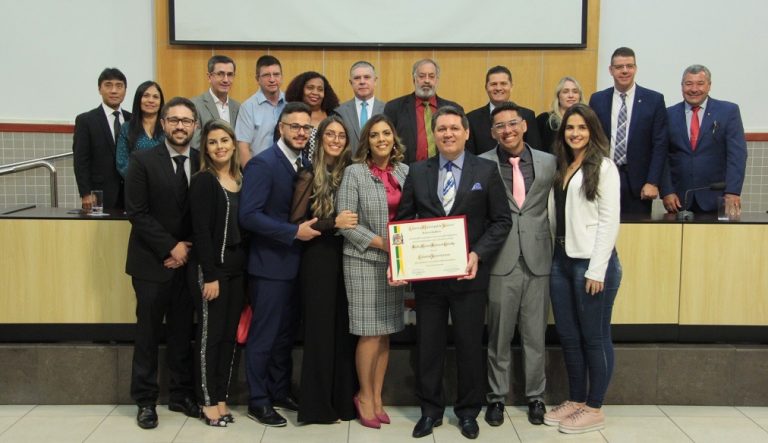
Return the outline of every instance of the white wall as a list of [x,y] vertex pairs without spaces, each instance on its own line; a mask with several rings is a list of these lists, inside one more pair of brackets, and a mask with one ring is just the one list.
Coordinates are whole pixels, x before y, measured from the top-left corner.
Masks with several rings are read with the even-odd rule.
[[98,74],[106,67],[118,67],[126,75],[128,82],[125,106],[130,108],[136,85],[153,78],[155,70],[154,1],[147,0],[3,0],[0,9],[0,84],[3,89],[0,102],[0,122],[45,122],[72,123],[77,114],[95,107],[101,102],[97,84]]
[[613,83],[608,71],[611,53],[618,47],[626,45],[636,52],[638,68],[636,79],[638,84],[663,93],[668,107],[682,100],[680,85],[682,73],[687,66],[697,63],[707,66],[712,72],[711,97],[739,103],[746,132],[768,132],[768,113],[765,107],[768,102],[768,86],[764,83],[768,68],[768,3],[764,0],[743,0],[728,2],[717,0],[601,0],[598,81],[598,88],[611,87]]

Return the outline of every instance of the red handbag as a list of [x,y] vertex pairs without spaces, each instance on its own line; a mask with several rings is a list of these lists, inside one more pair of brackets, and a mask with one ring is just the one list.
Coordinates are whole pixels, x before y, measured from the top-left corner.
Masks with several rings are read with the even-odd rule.
[[242,345],[246,344],[251,323],[252,315],[252,309],[250,305],[246,305],[242,310],[237,330],[236,340],[238,344]]

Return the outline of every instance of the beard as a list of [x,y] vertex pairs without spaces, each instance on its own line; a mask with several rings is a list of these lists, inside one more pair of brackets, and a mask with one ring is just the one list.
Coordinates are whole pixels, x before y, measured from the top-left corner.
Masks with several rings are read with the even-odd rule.
[[297,153],[301,151],[307,146],[308,142],[308,136],[307,138],[303,145],[299,146],[295,145],[291,140],[287,138],[283,138],[283,140],[287,147],[293,151]]
[[[172,146],[182,148],[189,146],[193,137],[193,131],[175,130],[173,133],[169,134],[166,133],[166,141]],[[185,134],[185,138],[179,141],[172,136],[177,133],[181,133]]]
[[435,88],[434,86],[430,86],[428,87],[419,87],[415,89],[415,95],[419,98],[424,99],[428,99],[434,96],[435,94]]

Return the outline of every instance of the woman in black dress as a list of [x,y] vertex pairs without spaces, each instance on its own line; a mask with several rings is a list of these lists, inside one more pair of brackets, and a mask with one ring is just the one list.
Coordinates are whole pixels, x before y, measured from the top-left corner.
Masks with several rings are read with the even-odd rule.
[[299,223],[315,218],[319,219],[312,227],[323,234],[305,243],[302,256],[299,277],[304,317],[304,341],[298,421],[305,423],[329,423],[356,418],[352,400],[357,388],[354,361],[356,338],[349,333],[346,291],[342,271],[342,250],[343,238],[336,233],[337,229],[355,227],[358,216],[350,211],[335,212],[335,197],[345,168],[349,163],[350,154],[346,129],[340,117],[333,115],[324,119],[317,128],[318,143],[312,159],[313,168],[299,171],[293,202],[292,222]]
[[202,406],[204,422],[211,426],[223,427],[234,421],[227,402],[234,358],[236,330],[244,299],[244,268],[246,257],[244,244],[238,222],[239,193],[242,181],[233,129],[224,120],[212,120],[205,125],[201,134],[201,170],[192,177],[188,194],[193,228],[193,245],[189,266],[190,289],[198,316],[195,359],[196,385],[198,401]]

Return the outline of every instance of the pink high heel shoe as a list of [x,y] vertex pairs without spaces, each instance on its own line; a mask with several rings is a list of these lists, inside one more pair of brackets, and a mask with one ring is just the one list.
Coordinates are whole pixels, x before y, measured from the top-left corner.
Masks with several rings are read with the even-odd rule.
[[390,418],[386,412],[382,410],[382,412],[380,413],[375,413],[375,415],[378,421],[383,424],[390,424],[391,422]]
[[359,398],[356,396],[353,397],[353,402],[357,412],[358,418],[362,426],[376,429],[380,429],[381,423],[377,416],[372,419],[367,419],[363,417],[360,406]]

